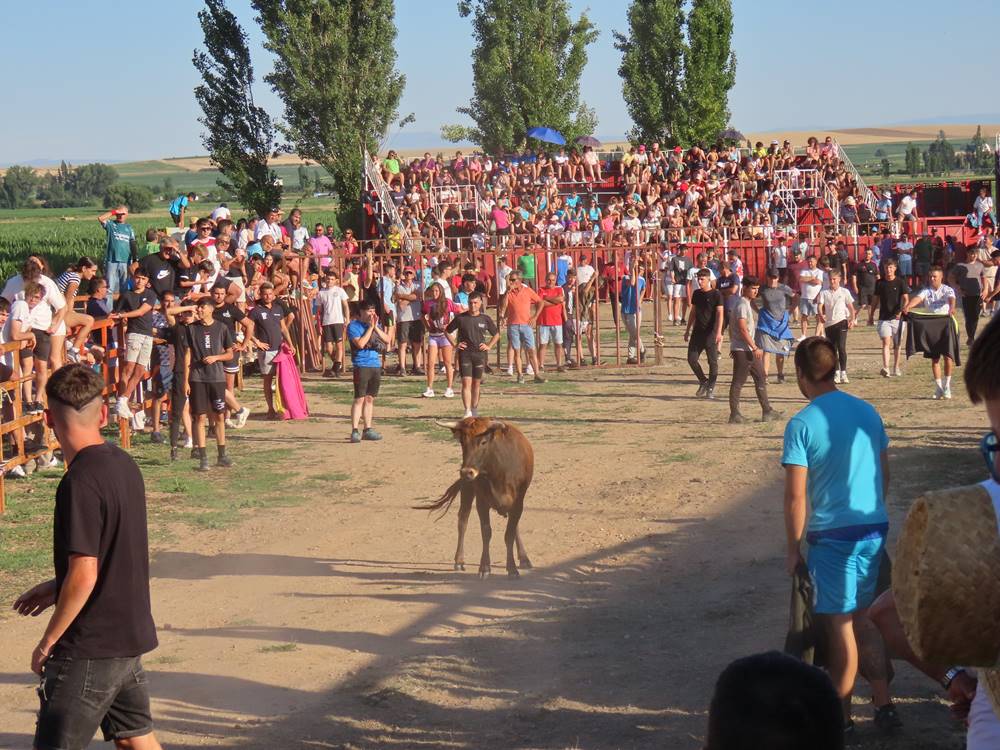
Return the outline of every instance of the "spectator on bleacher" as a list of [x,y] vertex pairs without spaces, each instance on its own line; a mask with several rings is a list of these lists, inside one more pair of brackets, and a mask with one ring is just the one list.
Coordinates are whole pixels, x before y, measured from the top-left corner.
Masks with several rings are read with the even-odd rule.
[[974,212],[976,220],[973,226],[977,228],[984,228],[984,219],[988,218],[990,227],[996,227],[997,222],[994,207],[993,200],[989,193],[989,188],[984,186],[980,188],[979,193],[974,203]]
[[98,220],[106,234],[105,276],[108,280],[112,295],[125,290],[127,284],[130,264],[135,262],[137,254],[137,242],[134,230],[126,221],[128,214],[128,207],[121,205],[99,216]]
[[279,220],[280,213],[278,207],[272,207],[268,212],[265,218],[258,221],[254,230],[253,239],[259,242],[264,236],[270,236],[276,246],[281,246],[283,239],[283,235]]
[[919,213],[917,207],[917,189],[911,189],[908,193],[904,194],[899,203],[896,210],[897,219],[901,222],[914,222],[919,219]]

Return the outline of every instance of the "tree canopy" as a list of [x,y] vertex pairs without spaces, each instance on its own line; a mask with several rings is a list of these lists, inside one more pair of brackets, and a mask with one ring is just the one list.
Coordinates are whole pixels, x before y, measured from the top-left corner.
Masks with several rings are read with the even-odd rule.
[[473,36],[476,42],[473,54],[473,94],[469,106],[457,109],[472,120],[473,126],[443,126],[441,135],[449,140],[471,140],[490,153],[510,152],[525,146],[527,129],[534,126],[550,127],[561,132],[568,142],[594,132],[597,123],[596,114],[580,100],[580,77],[587,60],[587,47],[599,34],[585,13],[574,20],[570,17],[568,0],[461,0],[458,5],[460,16],[472,18]]

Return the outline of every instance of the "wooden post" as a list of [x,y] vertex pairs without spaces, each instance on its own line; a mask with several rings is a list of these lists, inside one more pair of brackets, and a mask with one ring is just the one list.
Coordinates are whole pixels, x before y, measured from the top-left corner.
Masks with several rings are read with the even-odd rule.
[[653,262],[653,278],[654,338],[655,364],[658,366],[662,365],[664,356],[662,336],[662,310],[660,270],[660,259],[657,255]]

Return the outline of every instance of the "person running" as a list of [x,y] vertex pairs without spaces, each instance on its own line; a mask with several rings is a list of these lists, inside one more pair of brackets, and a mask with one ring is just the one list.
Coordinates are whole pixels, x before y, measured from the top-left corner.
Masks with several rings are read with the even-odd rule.
[[335,269],[328,267],[321,280],[321,286],[316,298],[321,327],[323,345],[325,354],[331,359],[332,369],[323,369],[322,377],[337,377],[344,372],[344,330],[350,317],[348,294],[339,284],[339,276]]
[[[699,270],[697,278],[699,287],[693,294],[691,300],[692,313],[690,314],[683,339],[688,342],[687,361],[700,384],[695,396],[699,398],[715,399],[714,391],[718,376],[719,347],[722,341],[723,320],[725,313],[722,293],[711,286],[712,281],[710,269]],[[703,352],[707,354],[710,373],[706,376],[699,360]]]
[[840,271],[834,270],[829,275],[830,288],[822,292],[819,298],[819,320],[823,324],[826,337],[837,350],[839,363],[839,367],[834,376],[834,384],[849,384],[847,369],[847,333],[856,323],[857,314],[851,292],[841,285],[842,277]]
[[[533,327],[536,323],[542,306],[542,300],[535,291],[523,283],[520,272],[515,271],[508,276],[508,289],[501,304],[499,315],[507,321],[508,341],[513,350],[513,362],[518,383],[524,383],[522,351],[526,352],[528,363],[534,374],[534,383],[544,383],[545,379],[540,375],[536,352]],[[536,309],[532,313],[533,305]]]
[[[870,663],[885,663],[885,646],[867,611],[874,598],[888,526],[885,498],[889,484],[888,439],[880,414],[867,402],[837,390],[834,379],[838,369],[838,355],[831,341],[813,336],[800,343],[795,354],[796,375],[801,393],[811,402],[790,419],[785,429],[782,462],[785,472],[785,497],[784,510],[787,546],[786,567],[790,577],[805,565],[816,589],[814,609],[827,635],[829,672],[842,703],[845,729],[852,730],[851,699],[861,649]],[[866,675],[872,687],[876,727],[889,731],[902,725],[890,699],[888,679]],[[809,544],[808,560],[802,560],[802,542]]]
[[53,555],[55,577],[21,594],[12,606],[21,616],[37,616],[54,605],[54,611],[40,641],[31,654],[31,670],[42,677],[38,692],[40,703],[33,744],[34,748],[85,748],[100,726],[105,740],[136,750],[161,750],[153,731],[147,677],[140,658],[158,645],[150,603],[146,492],[141,472],[129,454],[104,440],[100,431],[108,416],[103,397],[104,381],[88,366],[72,363],[55,372],[47,383],[48,409],[46,419],[62,449],[68,467],[55,492]]
[[200,472],[210,470],[206,447],[206,423],[211,413],[218,449],[217,467],[228,467],[233,464],[226,453],[225,426],[226,402],[226,379],[222,363],[230,361],[233,357],[235,341],[227,325],[214,319],[215,303],[207,297],[197,301],[196,321],[187,327],[184,376],[185,391],[189,399],[194,431],[194,447],[198,455]]
[[379,326],[377,305],[372,299],[361,303],[357,316],[347,326],[347,335],[351,348],[354,396],[351,411],[352,432],[350,438],[350,443],[359,443],[363,440],[381,441],[382,437],[373,427],[374,401],[379,392],[381,375],[381,357],[391,341],[390,335]]
[[748,377],[753,377],[757,398],[762,410],[762,422],[775,421],[781,417],[781,412],[772,408],[768,398],[766,378],[764,374],[762,361],[764,352],[755,342],[755,322],[752,303],[759,293],[760,285],[756,278],[748,276],[744,279],[741,298],[731,314],[731,356],[733,360],[733,374],[729,395],[730,415],[729,424],[740,424],[749,421],[740,413],[739,406],[742,389]]
[[115,305],[115,311],[111,316],[115,321],[128,320],[125,339],[125,362],[119,382],[117,413],[119,417],[129,418],[133,416],[128,400],[149,369],[153,344],[152,313],[157,304],[157,298],[148,285],[149,279],[144,269],[138,266],[132,275],[133,291],[121,291]]
[[274,285],[269,282],[262,282],[259,288],[260,299],[251,311],[249,317],[254,327],[250,342],[257,352],[258,366],[263,379],[263,390],[268,411],[267,420],[278,420],[279,416],[274,408],[274,368],[273,361],[279,352],[283,340],[294,351],[294,341],[287,325],[285,307],[276,300]]
[[[934,399],[951,399],[951,379],[958,352],[958,341],[953,318],[956,305],[956,296],[952,287],[943,284],[944,272],[940,266],[933,266],[929,274],[930,284],[909,299],[903,312],[910,313],[920,307],[931,315],[948,316],[947,324],[938,335],[934,336],[934,341],[918,342],[925,357],[932,359],[932,373],[935,384]],[[910,318],[909,326],[919,325],[920,321]]]
[[445,398],[453,398],[454,365],[452,344],[446,333],[446,329],[459,309],[456,304],[445,296],[445,287],[439,283],[432,283],[428,290],[428,295],[423,304],[423,322],[428,332],[426,367],[427,388],[422,395],[425,399],[435,397],[434,385],[436,365],[439,355],[443,358],[446,380]]
[[815,331],[816,335],[820,334],[822,325],[818,313],[819,296],[825,285],[826,273],[818,267],[818,260],[815,254],[808,256],[807,267],[799,271],[800,298],[799,307],[801,327],[801,335],[797,341],[803,341],[808,333],[809,317],[816,317],[816,326]]
[[[874,298],[878,305],[878,323],[876,331],[881,341],[882,365],[880,373],[882,377],[901,376],[900,362],[902,327],[902,315],[908,304],[910,288],[905,278],[898,276],[898,268],[895,260],[887,260],[884,266],[885,276],[877,281]],[[874,302],[869,312],[869,325],[873,324]]]
[[495,346],[499,339],[499,332],[493,320],[483,312],[484,300],[483,296],[479,291],[474,291],[467,296],[469,309],[452,319],[445,330],[458,352],[458,358],[462,387],[462,398],[465,411],[464,417],[477,417],[481,385],[490,350]]
[[[232,414],[231,418],[226,420],[226,426],[237,429],[244,427],[251,413],[250,409],[240,403],[235,394],[236,378],[241,368],[240,354],[247,349],[247,344],[253,337],[253,324],[245,312],[235,303],[226,301],[228,283],[218,280],[211,290],[211,299],[214,305],[213,318],[223,323],[228,329],[234,344],[234,353],[232,359],[223,364],[226,385],[225,396],[227,408]],[[238,328],[242,329],[242,341],[239,333]]]
[[538,329],[539,339],[537,349],[537,359],[540,368],[544,370],[546,347],[552,342],[558,372],[565,372],[563,361],[563,331],[566,318],[564,289],[557,282],[557,274],[549,271],[546,275],[546,284],[539,289],[538,293],[542,300],[542,307],[538,316]]
[[795,337],[790,326],[789,308],[794,298],[794,291],[787,285],[780,282],[780,271],[776,268],[770,268],[767,275],[767,286],[760,290],[758,298],[760,303],[755,334],[755,344],[764,351],[762,366],[766,379],[769,369],[769,359],[772,354],[775,358],[778,383],[785,383],[784,369],[786,358],[790,353]]

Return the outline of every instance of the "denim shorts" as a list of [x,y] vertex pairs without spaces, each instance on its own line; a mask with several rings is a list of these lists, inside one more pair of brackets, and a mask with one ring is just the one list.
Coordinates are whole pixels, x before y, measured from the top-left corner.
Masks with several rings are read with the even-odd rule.
[[884,537],[880,536],[872,539],[849,541],[825,538],[817,540],[809,546],[807,564],[815,589],[814,611],[819,614],[845,614],[865,609],[872,603],[877,587]]
[[551,341],[558,346],[562,346],[563,342],[563,329],[561,325],[557,326],[549,326],[539,326],[539,337],[542,344],[547,345]]
[[105,741],[143,736],[153,731],[147,680],[139,657],[83,659],[57,655],[46,661],[38,691],[40,702],[34,745],[38,750],[76,750],[88,747],[97,727],[101,728]]
[[523,348],[534,349],[536,344],[535,343],[534,332],[531,326],[526,324],[510,324],[507,330],[509,343],[512,348],[516,350]]

